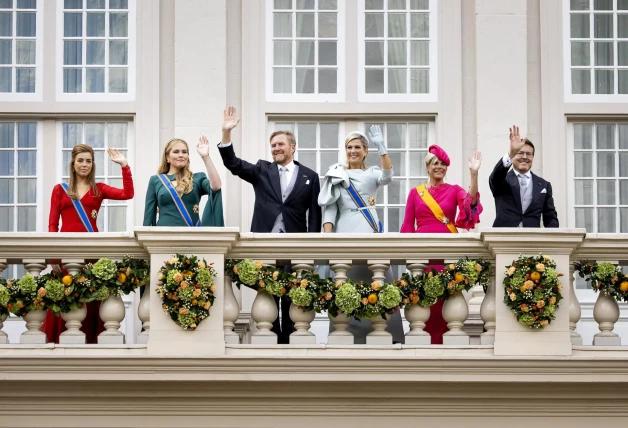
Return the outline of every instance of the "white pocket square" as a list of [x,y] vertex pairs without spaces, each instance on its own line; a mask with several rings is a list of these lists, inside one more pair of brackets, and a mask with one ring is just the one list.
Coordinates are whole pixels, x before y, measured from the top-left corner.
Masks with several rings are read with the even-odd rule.
[[547,193],[547,191],[545,187],[540,193],[543,194],[543,193]]
[[305,184],[308,185],[310,184],[310,180],[308,179]]

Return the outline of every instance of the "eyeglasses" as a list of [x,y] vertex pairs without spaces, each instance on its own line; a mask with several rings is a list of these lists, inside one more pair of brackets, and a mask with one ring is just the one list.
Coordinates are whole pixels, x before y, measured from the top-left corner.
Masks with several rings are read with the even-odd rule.
[[517,157],[521,158],[525,158],[525,157],[529,158],[533,158],[534,156],[535,155],[531,152],[523,152],[521,151],[517,153]]

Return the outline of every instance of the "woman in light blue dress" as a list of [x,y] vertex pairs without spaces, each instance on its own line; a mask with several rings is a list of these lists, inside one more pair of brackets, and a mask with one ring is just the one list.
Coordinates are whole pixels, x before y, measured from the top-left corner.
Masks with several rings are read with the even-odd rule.
[[[392,164],[387,152],[380,126],[374,125],[370,129],[370,139],[360,132],[350,132],[345,139],[346,156],[347,160],[346,164],[336,164],[331,166],[325,175],[318,200],[319,204],[323,209],[323,229],[325,233],[381,233],[383,230],[376,211],[376,201],[378,189],[391,183],[393,176]],[[348,329],[354,334],[356,344],[366,344],[366,336],[371,330],[371,322],[364,320],[352,320]],[[400,313],[396,312],[388,324],[387,330],[392,334],[394,342],[403,343],[404,336]],[[348,274],[350,278],[359,281],[372,282],[372,274],[367,267],[358,265],[353,267]],[[381,167],[374,166],[367,168],[366,164],[369,142],[376,146],[381,160]],[[390,268],[386,275],[386,282],[393,282]]]

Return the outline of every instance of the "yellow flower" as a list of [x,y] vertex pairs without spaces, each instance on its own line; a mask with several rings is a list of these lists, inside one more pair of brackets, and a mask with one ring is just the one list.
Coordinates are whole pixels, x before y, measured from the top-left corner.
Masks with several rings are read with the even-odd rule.
[[401,287],[405,287],[408,286],[408,282],[406,280],[402,279],[400,282]]
[[7,288],[11,288],[13,284],[13,282],[8,280],[7,282],[6,280],[6,284]]
[[261,288],[264,288],[266,284],[265,283],[263,280],[264,279],[260,279],[258,283]]
[[195,328],[198,326],[194,323],[192,323],[191,325],[190,323],[190,328]]
[[193,296],[195,297],[199,297],[201,294],[201,290],[199,289],[195,289],[193,292]]
[[183,275],[180,273],[178,272],[173,275],[173,280],[178,283],[180,283],[183,279]]
[[[160,272],[158,275],[157,279],[160,281],[162,281],[164,279],[164,275]],[[79,282],[81,282],[83,281],[80,281],[80,277],[79,280]]]
[[529,312],[529,309],[527,305],[526,304],[522,304],[521,303],[520,308],[523,312]]
[[379,290],[381,286],[379,282],[375,281],[371,283],[371,289],[375,291],[377,291]]
[[180,284],[180,286],[182,289],[186,289],[189,285],[186,281],[182,281]]
[[261,261],[259,261],[255,263],[255,267],[258,269],[260,269],[264,266],[263,265]]
[[206,266],[205,262],[201,261],[199,262],[198,263],[198,267],[201,269],[205,269],[206,267]]
[[511,266],[508,270],[507,272],[509,276],[512,276],[515,272],[516,268],[513,266]]
[[545,301],[543,300],[539,300],[541,301],[537,301],[536,304],[538,308],[543,308],[545,305]]
[[544,255],[543,256],[544,260],[548,261],[552,261],[552,258],[550,256]]
[[180,314],[185,315],[189,313],[189,310],[186,308],[180,308],[179,311]]
[[273,280],[277,280],[278,276],[278,271],[274,271],[276,272],[273,272],[272,277]]
[[540,325],[544,325],[543,326],[548,324],[550,322],[547,320],[541,320],[540,323]]
[[429,279],[433,278],[433,274],[430,270],[430,272],[428,272],[428,278],[431,278]]
[[562,292],[562,284],[560,283],[558,283],[557,288],[558,292]]
[[329,301],[329,300],[333,299],[331,298],[333,297],[331,292],[326,292],[325,296],[325,300]]
[[454,270],[455,268],[455,264],[450,264],[449,267],[450,270]]
[[64,292],[65,295],[68,296],[71,294],[72,290],[71,288],[66,288]]
[[214,284],[213,283],[210,287],[210,290],[213,294],[216,290],[216,285]]
[[362,298],[361,300],[361,304],[364,305],[368,305],[368,299],[366,298]]
[[525,284],[520,287],[520,292],[524,293],[527,289],[526,285]]
[[511,300],[512,301],[516,300],[516,295],[513,293],[512,292],[509,296],[509,297]]
[[482,266],[480,264],[476,264],[475,269],[477,272],[481,272],[482,270]]
[[456,285],[455,281],[450,281],[447,286],[448,289],[453,289],[455,286]]
[[178,262],[178,259],[176,257],[172,257],[174,258],[171,258],[170,263],[174,264]]
[[549,299],[549,302],[552,306],[553,305],[555,304],[557,299],[555,298],[557,297],[553,296]]
[[44,288],[40,288],[37,292],[37,293],[39,296],[40,297],[45,297],[46,293],[46,290]]
[[338,287],[342,286],[344,282],[343,281],[339,279],[338,281],[337,279],[335,283],[336,287]]
[[211,306],[211,302],[209,301],[207,301],[204,306],[205,311],[206,310],[210,310],[209,309]]
[[537,263],[535,267],[538,272],[544,272],[545,270],[545,265],[542,263]]
[[238,269],[237,266],[235,266],[233,267],[233,271],[236,275],[238,273]]

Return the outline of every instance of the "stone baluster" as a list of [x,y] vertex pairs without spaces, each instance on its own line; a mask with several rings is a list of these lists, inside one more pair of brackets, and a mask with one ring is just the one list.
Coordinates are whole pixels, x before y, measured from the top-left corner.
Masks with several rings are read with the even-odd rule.
[[[469,306],[462,292],[457,294],[458,295],[450,296],[444,303],[442,312],[444,320],[447,322],[448,331],[443,334],[443,345],[470,345],[470,336],[463,330],[464,324],[468,317],[469,313]],[[446,260],[445,264],[454,263],[458,260]]]
[[[430,315],[430,307],[426,307],[416,304],[406,304],[404,311],[405,318],[410,324],[410,330],[405,336],[405,345],[427,345],[431,344],[431,338],[430,334],[424,331],[425,327]],[[412,276],[421,275],[427,267],[428,261],[424,260],[407,260],[406,267]]]
[[[392,335],[386,331],[387,324],[391,317],[390,315],[387,316],[385,321],[380,315],[370,319],[374,330],[367,334],[366,341],[366,345],[392,345]],[[372,280],[380,283],[380,285],[384,285],[386,272],[390,266],[390,260],[368,260],[368,268],[372,273]]]
[[[328,314],[333,330],[328,337],[328,345],[354,345],[354,337],[352,333],[348,331],[349,324],[352,319],[341,311],[339,311],[337,316],[335,317],[330,314]],[[341,283],[347,282],[347,272],[351,269],[352,261],[350,260],[330,260],[330,268],[334,273],[334,279],[336,283],[336,288]]]
[[[27,331],[23,332],[20,337],[20,343],[25,344],[43,344],[47,343],[46,335],[41,330],[42,324],[46,317],[46,310],[36,310],[28,312],[23,318],[26,322]],[[23,260],[23,264],[28,273],[34,277],[38,277],[47,266],[45,260],[36,259],[30,260]]]
[[[619,319],[620,315],[619,306],[615,298],[611,297],[598,290],[598,297],[594,306],[593,316],[599,327],[600,332],[594,335],[593,346],[621,346],[621,338],[617,333],[613,332],[614,326]],[[570,319],[570,330],[571,328],[571,304],[569,313]]]
[[[86,304],[82,304],[80,308],[66,313],[62,313],[61,316],[65,323],[66,331],[60,334],[59,341],[60,344],[86,344],[86,334],[80,330],[82,323],[86,316],[87,312],[87,308]],[[84,266],[84,260],[64,260],[63,265],[70,275],[74,276],[82,270]]]
[[[291,303],[289,313],[290,317],[295,324],[296,331],[290,334],[290,344],[316,344],[316,338],[315,334],[309,331],[311,324],[315,317],[316,313],[314,310],[304,311],[294,304]],[[314,260],[292,260],[292,267],[299,279],[303,272],[308,272],[313,270],[314,266]]]
[[487,330],[480,335],[480,345],[493,345],[495,340],[496,318],[496,288],[494,263],[491,263],[489,273],[489,282],[487,288],[487,292],[482,303],[480,310],[480,316],[484,324],[484,329]]
[[225,343],[230,344],[240,344],[240,336],[234,331],[235,323],[238,320],[240,312],[240,308],[235,296],[233,289],[233,281],[230,272],[225,272],[224,279],[224,293],[223,316],[223,324],[225,339]]
[[584,344],[581,335],[576,331],[576,327],[581,317],[581,307],[575,292],[575,276],[574,278],[575,268],[574,263],[570,261],[569,268],[569,294],[570,292],[569,301],[569,324],[570,336],[572,345],[580,346]]
[[[262,290],[258,290],[257,294],[253,302],[251,310],[251,317],[255,323],[256,327],[256,331],[251,336],[251,344],[258,345],[262,345],[277,344],[277,334],[271,331],[272,325],[279,315],[278,306],[275,301],[273,296]],[[262,263],[268,266],[275,266],[276,261],[263,260]]]
[[150,286],[150,282],[144,286],[145,288],[139,303],[138,306],[138,317],[142,324],[142,331],[137,335],[136,342],[138,344],[147,344],[149,339],[150,333],[150,297],[151,293],[149,288]]
[[[4,321],[8,318],[8,313],[4,313],[4,311],[0,311],[0,344],[7,344],[9,343],[8,336],[2,329],[4,325]],[[0,259],[0,275],[1,277],[3,271],[8,267],[7,260],[5,259]]]
[[105,329],[97,338],[98,344],[117,345],[121,345],[125,343],[125,334],[120,331],[121,324],[125,317],[126,313],[126,308],[123,300],[121,296],[110,294],[108,298],[100,303],[99,315],[104,324]]

